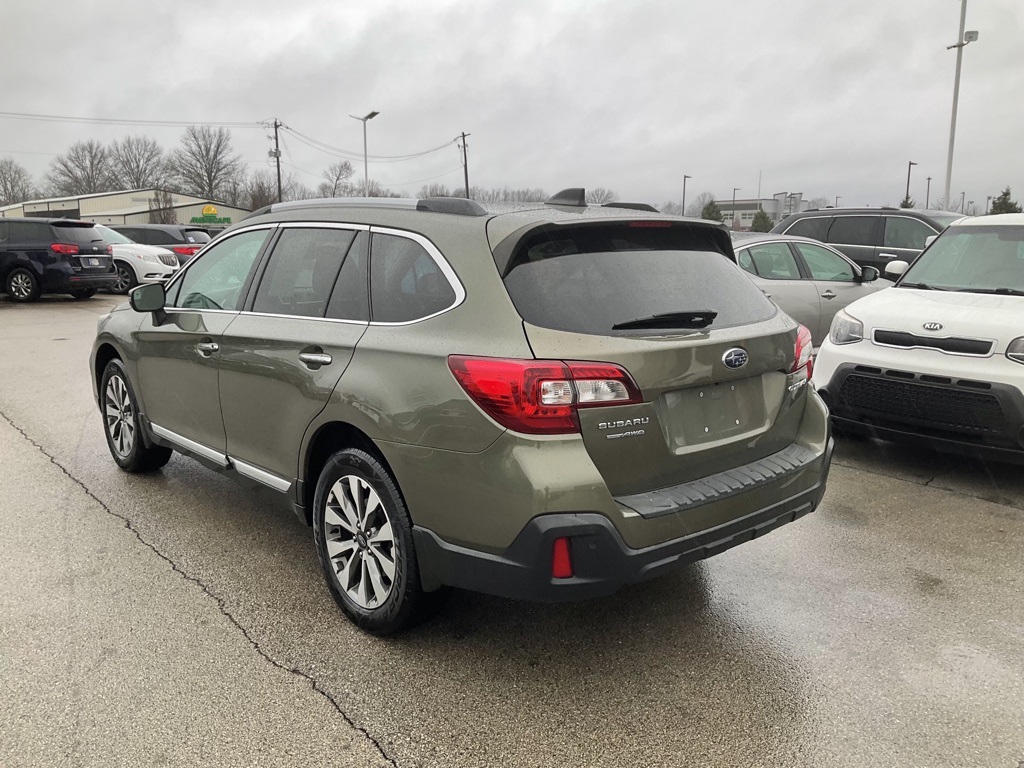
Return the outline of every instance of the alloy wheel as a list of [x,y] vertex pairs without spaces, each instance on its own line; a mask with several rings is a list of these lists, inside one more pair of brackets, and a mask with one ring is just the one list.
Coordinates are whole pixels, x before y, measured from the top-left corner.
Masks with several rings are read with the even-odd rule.
[[396,541],[388,514],[375,490],[363,478],[353,475],[345,475],[335,482],[328,494],[324,518],[326,546],[333,571],[342,589],[352,601],[362,608],[371,609],[382,606],[393,589],[396,575]]
[[113,290],[118,293],[123,293],[127,292],[131,284],[131,277],[127,268],[120,265],[116,267],[116,280],[113,287]]
[[135,432],[134,409],[125,383],[121,376],[113,375],[108,379],[105,395],[104,411],[107,428],[112,444],[118,455],[124,458],[130,454],[134,444]]
[[8,288],[10,292],[17,298],[23,300],[27,299],[31,296],[33,287],[31,277],[23,272],[19,272],[11,277]]

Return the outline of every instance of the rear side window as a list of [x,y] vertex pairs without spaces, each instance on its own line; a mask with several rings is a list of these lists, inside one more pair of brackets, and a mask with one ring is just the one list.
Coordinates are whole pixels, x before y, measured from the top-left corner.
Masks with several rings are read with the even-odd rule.
[[53,235],[50,226],[44,222],[10,222],[10,239],[12,243],[49,243],[53,241]]
[[407,322],[427,317],[445,310],[454,304],[456,297],[455,291],[435,261],[420,244],[406,237],[375,233],[371,241],[370,278],[371,314],[374,322]]
[[828,234],[827,242],[836,244],[874,246],[878,244],[877,230],[881,217],[875,216],[839,216],[834,219]]
[[786,234],[806,237],[822,241],[826,241],[829,225],[832,221],[831,217],[825,216],[817,216],[815,217],[808,217],[797,221],[792,226],[785,230]]
[[355,231],[329,228],[285,228],[275,246],[257,291],[253,307],[255,312],[313,317],[323,317],[334,285],[347,252],[355,236]]
[[142,231],[144,238],[144,242],[148,244],[159,245],[173,245],[185,242],[176,232],[172,233],[161,229],[146,229]]
[[887,216],[885,220],[885,230],[883,243],[885,247],[924,250],[926,238],[937,234],[935,231],[919,220],[907,217]]
[[[778,310],[720,249],[713,235],[703,227],[676,226],[669,228],[598,224],[551,228],[527,236],[519,245],[503,282],[521,317],[530,324],[557,330],[596,335],[612,335],[613,325],[658,314],[707,310],[719,313],[710,328],[722,328],[767,320]],[[645,335],[679,332],[673,329],[643,330]]]

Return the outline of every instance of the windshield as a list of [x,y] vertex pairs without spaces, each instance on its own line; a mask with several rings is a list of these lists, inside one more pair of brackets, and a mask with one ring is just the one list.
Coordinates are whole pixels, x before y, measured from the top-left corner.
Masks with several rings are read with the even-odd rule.
[[963,215],[958,213],[950,213],[930,210],[927,214],[929,218],[942,227],[947,227],[955,221],[963,218]]
[[901,287],[926,286],[939,289],[981,292],[1008,292],[1024,291],[1024,226],[1014,225],[962,226],[948,228],[910,268],[901,282]]
[[116,231],[102,225],[97,225],[96,227],[108,243],[121,244],[133,244],[133,241]]

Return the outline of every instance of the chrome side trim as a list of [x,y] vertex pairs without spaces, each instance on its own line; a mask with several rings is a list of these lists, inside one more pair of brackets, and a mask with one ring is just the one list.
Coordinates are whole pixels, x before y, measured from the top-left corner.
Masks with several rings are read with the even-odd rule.
[[359,231],[369,231],[372,226],[365,224],[338,222],[320,221],[288,221],[278,223],[278,227],[285,228],[301,227],[306,228],[320,228],[341,229]]
[[274,474],[237,459],[232,458],[231,460],[235,469],[239,474],[259,482],[275,490],[283,493],[288,491],[292,484],[291,482]]
[[226,455],[195,441],[191,440],[154,423],[150,422],[150,429],[154,434],[187,450],[217,463],[224,468],[230,467],[230,460]]
[[274,313],[270,313],[247,310],[239,312],[238,314],[248,316],[268,317],[281,319],[296,320],[300,320],[304,322],[322,322],[355,325],[366,327],[371,324],[365,320],[354,320],[314,317],[306,315],[293,315]]

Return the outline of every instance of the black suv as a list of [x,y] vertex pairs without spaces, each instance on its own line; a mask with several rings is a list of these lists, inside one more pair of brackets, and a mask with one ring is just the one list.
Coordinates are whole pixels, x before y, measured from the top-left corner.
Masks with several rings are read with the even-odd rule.
[[99,289],[112,287],[118,280],[113,263],[111,246],[92,222],[64,219],[34,218],[0,219],[0,279],[3,291],[16,301],[32,301],[45,293],[67,293],[78,299],[90,298]]
[[809,210],[789,216],[772,229],[771,233],[803,236],[830,244],[860,265],[875,267],[884,275],[886,265],[895,259],[913,262],[925,247],[927,238],[938,234],[963,215],[945,211],[886,208],[827,208]]
[[209,233],[205,228],[193,225],[169,224],[126,224],[124,225],[110,225],[110,227],[137,243],[168,248],[176,254],[181,267],[188,261],[207,243],[212,239]]

